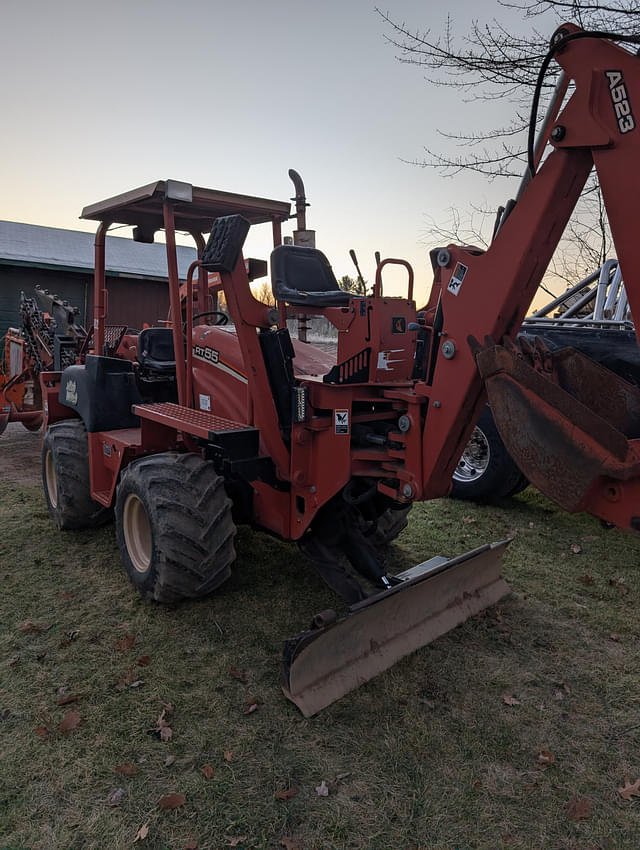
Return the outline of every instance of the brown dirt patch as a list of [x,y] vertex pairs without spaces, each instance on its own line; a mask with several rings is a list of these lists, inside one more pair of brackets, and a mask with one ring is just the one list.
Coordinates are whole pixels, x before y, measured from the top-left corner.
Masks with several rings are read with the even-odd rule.
[[21,484],[34,485],[39,485],[41,481],[41,459],[40,450],[41,432],[33,433],[26,430],[21,423],[9,423],[6,430],[0,437],[0,477],[5,481]]

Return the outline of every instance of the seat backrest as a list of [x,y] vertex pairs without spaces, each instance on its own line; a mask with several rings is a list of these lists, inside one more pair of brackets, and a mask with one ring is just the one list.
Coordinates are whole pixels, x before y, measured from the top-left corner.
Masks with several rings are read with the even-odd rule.
[[272,283],[274,295],[278,300],[287,300],[280,297],[278,293],[289,291],[320,293],[324,292],[339,291],[340,289],[328,259],[322,252],[314,248],[286,245],[282,245],[275,248],[271,255],[271,265]]
[[173,340],[173,334],[171,328],[152,327],[143,329],[140,333],[138,338],[137,355],[138,362],[142,364],[147,361],[174,362],[175,358]]

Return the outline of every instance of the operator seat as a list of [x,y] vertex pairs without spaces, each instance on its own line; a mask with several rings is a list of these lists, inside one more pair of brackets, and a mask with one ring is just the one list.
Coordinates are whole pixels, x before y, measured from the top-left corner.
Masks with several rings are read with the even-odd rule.
[[349,305],[350,294],[340,289],[327,257],[317,249],[298,246],[282,245],[275,248],[271,254],[271,270],[273,294],[277,301],[283,301],[292,305],[316,307],[340,307]]
[[159,376],[175,375],[176,367],[172,332],[171,328],[153,327],[143,329],[138,336],[137,359],[142,369]]

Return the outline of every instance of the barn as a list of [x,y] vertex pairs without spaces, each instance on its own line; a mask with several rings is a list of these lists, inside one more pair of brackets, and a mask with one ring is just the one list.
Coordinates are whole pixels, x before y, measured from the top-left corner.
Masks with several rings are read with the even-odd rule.
[[[31,295],[36,285],[55,293],[79,309],[79,320],[85,327],[92,322],[93,292],[94,234],[9,221],[0,221],[0,338],[10,326],[20,326],[20,294]],[[106,261],[109,323],[125,324],[133,328],[141,328],[144,322],[153,324],[167,316],[169,303],[165,247],[163,243],[145,244],[121,237],[107,236]],[[194,247],[177,246],[180,279],[186,279],[188,267],[197,255]]]

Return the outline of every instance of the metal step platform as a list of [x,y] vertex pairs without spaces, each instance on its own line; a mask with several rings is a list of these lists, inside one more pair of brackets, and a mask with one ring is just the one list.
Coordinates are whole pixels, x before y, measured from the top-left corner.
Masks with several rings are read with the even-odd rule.
[[231,432],[253,432],[257,430],[251,426],[221,417],[208,412],[196,410],[173,403],[162,403],[134,405],[132,411],[136,415],[143,419],[147,419],[209,441],[215,441],[219,435]]

